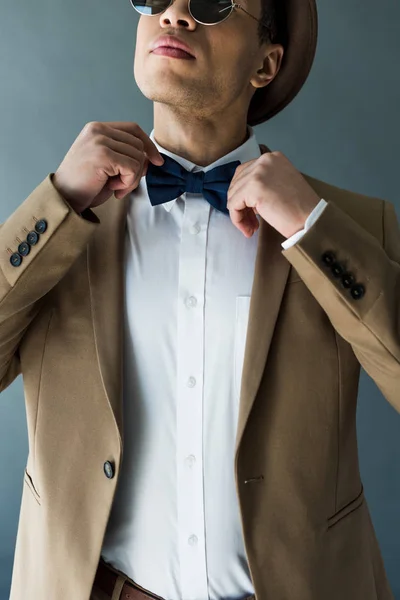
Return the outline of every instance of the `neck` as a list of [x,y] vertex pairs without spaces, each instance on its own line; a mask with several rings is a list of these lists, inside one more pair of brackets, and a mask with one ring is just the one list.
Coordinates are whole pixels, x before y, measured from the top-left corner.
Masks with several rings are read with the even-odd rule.
[[165,149],[200,166],[205,167],[239,147],[248,139],[249,135],[245,119],[240,121],[236,118],[229,119],[221,118],[208,118],[204,119],[194,118],[188,115],[182,116],[172,112],[168,106],[154,103],[154,139]]

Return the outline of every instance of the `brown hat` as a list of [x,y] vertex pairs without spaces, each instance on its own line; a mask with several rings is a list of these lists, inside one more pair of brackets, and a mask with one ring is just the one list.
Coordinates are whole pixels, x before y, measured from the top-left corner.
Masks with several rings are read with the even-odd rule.
[[298,93],[304,84],[310,72],[316,51],[318,30],[318,20],[316,0],[279,0],[284,2],[284,8],[286,15],[287,41],[280,69],[274,80],[265,87],[257,89],[250,103],[247,119],[247,123],[252,126],[265,122],[274,116],[289,104]]

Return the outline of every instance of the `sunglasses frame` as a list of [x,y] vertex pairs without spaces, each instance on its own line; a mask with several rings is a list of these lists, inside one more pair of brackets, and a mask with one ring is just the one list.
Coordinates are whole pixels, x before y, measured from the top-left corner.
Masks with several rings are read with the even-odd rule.
[[[237,3],[232,0],[231,6],[222,10],[230,10],[229,14],[223,19],[215,23],[204,23],[200,21],[195,18],[191,11],[191,0],[188,0],[188,6],[189,12],[194,20],[198,23],[204,25],[210,26],[217,25],[223,22],[229,18],[233,12],[234,9],[240,9],[249,16],[266,27],[270,26],[261,20],[257,18],[246,10],[245,10],[243,6]],[[134,4],[134,0],[130,0],[132,7],[142,16],[153,17],[157,17],[168,9],[172,4],[174,0],[170,0],[168,5],[164,9],[158,13],[151,15],[142,13],[136,8]]]

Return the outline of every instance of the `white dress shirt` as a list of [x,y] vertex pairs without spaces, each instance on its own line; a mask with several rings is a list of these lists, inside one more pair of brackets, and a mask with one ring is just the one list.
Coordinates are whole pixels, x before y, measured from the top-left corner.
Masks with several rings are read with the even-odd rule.
[[[259,231],[247,239],[232,223],[228,216],[210,206],[201,194],[185,193],[177,199],[152,207],[147,193],[146,178],[142,177],[139,187],[131,195],[127,218],[125,256],[125,320],[123,400],[124,404],[124,451],[120,477],[101,553],[104,560],[125,573],[139,585],[168,600],[237,600],[254,593],[245,551],[234,477],[234,452],[243,361]],[[236,159],[242,163],[258,158],[261,153],[253,128],[248,127],[249,137],[240,147],[206,167],[201,167],[161,147],[154,138],[154,129],[149,136],[160,151],[173,158],[189,171],[208,170]],[[306,227],[282,244],[286,248],[295,243],[320,215],[327,202],[321,201],[306,222]]]

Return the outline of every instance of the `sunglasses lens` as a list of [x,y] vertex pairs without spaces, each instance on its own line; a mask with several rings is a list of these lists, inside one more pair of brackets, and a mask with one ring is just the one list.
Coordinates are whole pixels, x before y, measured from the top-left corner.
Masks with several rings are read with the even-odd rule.
[[[191,0],[190,5],[190,10],[194,18],[198,21],[205,24],[214,24],[223,21],[228,17],[232,10],[232,0]],[[131,0],[134,7],[138,12],[144,15],[154,15],[162,13],[170,4],[170,0]]]
[[228,17],[232,9],[232,0],[191,0],[190,5],[190,9],[192,14],[195,19],[202,23],[209,24],[214,24],[223,21]]
[[166,9],[170,3],[169,0],[131,0],[134,7],[138,12],[144,15],[154,15],[162,13]]

